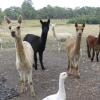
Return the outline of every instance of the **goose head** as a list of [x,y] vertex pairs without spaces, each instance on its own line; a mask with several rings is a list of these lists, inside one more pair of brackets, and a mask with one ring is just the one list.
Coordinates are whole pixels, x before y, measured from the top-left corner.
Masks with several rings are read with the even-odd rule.
[[65,80],[68,76],[67,72],[64,72],[60,73],[60,74],[59,78],[64,80],[64,78]]

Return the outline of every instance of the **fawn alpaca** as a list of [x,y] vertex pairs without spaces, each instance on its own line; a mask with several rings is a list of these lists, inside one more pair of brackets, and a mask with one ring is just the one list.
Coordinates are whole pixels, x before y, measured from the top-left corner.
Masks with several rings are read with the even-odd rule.
[[5,19],[9,25],[10,32],[12,37],[15,39],[16,49],[16,66],[19,73],[20,79],[20,86],[21,84],[20,93],[26,92],[25,91],[26,88],[25,87],[26,82],[28,82],[31,92],[32,96],[36,96],[35,95],[32,79],[32,66],[34,62],[33,59],[33,54],[34,54],[31,46],[28,42],[24,41],[22,41],[21,36],[21,31],[20,27],[21,27],[22,18],[23,17],[19,16],[18,21],[18,25],[16,27],[12,26],[11,25],[11,20],[7,17],[5,15]]
[[35,64],[32,66],[36,69],[34,70],[37,70],[37,53],[39,53],[39,58],[42,69],[43,70],[45,70],[45,68],[43,64],[43,53],[45,49],[46,42],[49,29],[50,20],[49,18],[47,22],[43,22],[41,19],[40,22],[42,26],[42,32],[41,37],[31,34],[27,34],[24,38],[24,41],[26,41],[30,43],[34,51],[34,58]]
[[76,22],[75,24],[76,29],[76,33],[77,37],[76,35],[76,40],[74,40],[72,39],[66,42],[66,48],[68,60],[68,66],[67,70],[69,75],[75,75],[76,77],[80,77],[79,68],[80,53],[80,47],[81,39],[85,25],[84,23],[82,26],[79,26]]
[[[87,48],[87,52],[89,59],[90,57],[92,62],[93,61],[95,54],[96,51],[96,57],[97,63],[99,61],[98,57],[100,50],[100,24],[99,26],[99,33],[98,37],[97,37],[90,35],[86,38]],[[92,57],[91,56],[91,50],[93,50]]]
[[53,35],[55,39],[58,43],[58,51],[61,51],[61,42],[65,42],[66,40],[67,39],[73,36],[72,35],[71,33],[66,33],[68,32],[64,33],[56,33],[55,30],[55,24],[51,24],[52,32],[53,30]]

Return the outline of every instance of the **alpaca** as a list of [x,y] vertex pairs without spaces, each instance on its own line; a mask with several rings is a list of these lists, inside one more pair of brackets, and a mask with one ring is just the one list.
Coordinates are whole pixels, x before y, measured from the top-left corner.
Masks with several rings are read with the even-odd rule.
[[21,36],[21,29],[20,29],[22,21],[22,17],[20,15],[18,19],[18,24],[15,28],[15,26],[11,26],[11,20],[7,17],[5,15],[5,19],[9,26],[9,28],[11,35],[15,40],[16,50],[16,66],[19,73],[20,79],[20,85],[21,85],[20,89],[20,93],[21,93],[25,92],[26,86],[25,88],[26,82],[28,82],[31,92],[32,96],[36,96],[35,95],[32,79],[32,66],[34,62],[33,59],[33,54],[34,54],[33,50],[31,46],[28,42],[24,41],[22,41]]
[[93,47],[94,46],[97,39],[97,37],[90,35],[88,35],[87,39],[86,37],[87,50],[88,58],[91,58],[91,51]]
[[96,42],[95,41],[95,45],[93,47],[93,51],[91,61],[93,61],[95,54],[96,51],[96,55],[97,63],[99,61],[98,56],[99,56],[100,48],[100,31]]
[[67,77],[68,76],[66,72],[62,72],[61,74],[60,72],[59,79],[59,88],[57,93],[46,97],[42,100],[66,100],[66,93],[65,89],[64,82]]
[[30,43],[34,51],[34,58],[35,64],[32,66],[36,69],[34,70],[37,70],[37,51],[39,54],[39,58],[42,70],[45,70],[45,68],[43,64],[43,52],[44,52],[47,39],[47,37],[49,29],[50,20],[49,18],[47,22],[43,22],[41,19],[40,22],[42,26],[42,32],[41,37],[37,36],[33,34],[28,34],[24,37],[24,41],[26,41]]
[[58,43],[58,51],[61,51],[61,42],[65,42],[66,40],[67,39],[73,36],[71,35],[73,34],[69,33],[65,32],[67,33],[56,33],[55,30],[55,24],[51,24],[53,35],[55,39]]
[[[97,63],[99,61],[98,57],[100,49],[100,24],[99,26],[99,33],[98,37],[97,37],[90,35],[86,38],[87,48],[88,57],[92,59],[90,60],[93,61],[95,54],[96,51],[96,57]],[[93,50],[92,57],[91,56],[91,50]]]
[[70,40],[66,42],[66,48],[68,60],[68,66],[67,70],[69,75],[75,75],[78,79],[80,77],[79,68],[80,53],[80,49],[81,39],[85,25],[84,23],[82,26],[80,26],[76,23],[75,23],[77,38],[76,36],[76,40],[74,39],[70,39]]

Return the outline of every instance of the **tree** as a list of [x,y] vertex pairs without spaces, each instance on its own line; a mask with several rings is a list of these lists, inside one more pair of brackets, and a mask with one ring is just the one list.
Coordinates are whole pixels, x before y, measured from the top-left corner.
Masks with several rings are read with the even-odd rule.
[[9,16],[9,18],[14,19],[14,20],[18,18],[18,17],[21,13],[21,8],[17,7],[12,7],[5,9],[5,11],[4,12],[6,16]]
[[1,9],[0,10],[0,25],[2,23],[4,14],[3,13]]
[[32,19],[36,17],[36,12],[34,8],[32,6],[32,1],[30,0],[25,0],[22,5],[21,7],[22,9],[22,16],[26,19]]

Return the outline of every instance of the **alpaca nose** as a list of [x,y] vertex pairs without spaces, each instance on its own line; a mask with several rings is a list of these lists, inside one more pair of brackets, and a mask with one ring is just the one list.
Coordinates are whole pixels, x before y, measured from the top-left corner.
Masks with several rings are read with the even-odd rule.
[[11,33],[12,37],[15,37],[15,31],[12,31]]
[[82,33],[79,33],[79,35],[80,37]]

